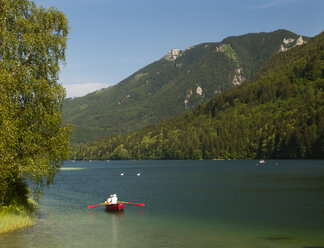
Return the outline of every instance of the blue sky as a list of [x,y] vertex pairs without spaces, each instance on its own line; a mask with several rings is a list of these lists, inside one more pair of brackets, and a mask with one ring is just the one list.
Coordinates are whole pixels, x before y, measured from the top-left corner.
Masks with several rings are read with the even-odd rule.
[[181,49],[204,42],[218,42],[229,36],[238,35],[254,32],[269,32],[279,29],[286,29],[301,35],[312,36],[324,31],[324,0],[227,0],[223,1],[213,0],[33,0],[36,4],[47,8],[53,6],[64,12],[68,19],[71,27],[66,58],[66,66],[61,68],[60,81],[67,90],[68,97],[80,96],[95,90],[113,85],[119,82],[143,67],[161,58],[172,48],[177,48]]

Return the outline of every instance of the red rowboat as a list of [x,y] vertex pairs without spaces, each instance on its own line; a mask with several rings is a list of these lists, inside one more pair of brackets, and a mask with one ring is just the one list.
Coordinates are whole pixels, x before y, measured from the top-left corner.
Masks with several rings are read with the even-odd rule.
[[107,211],[122,211],[124,208],[124,204],[120,203],[116,204],[109,204],[105,205]]

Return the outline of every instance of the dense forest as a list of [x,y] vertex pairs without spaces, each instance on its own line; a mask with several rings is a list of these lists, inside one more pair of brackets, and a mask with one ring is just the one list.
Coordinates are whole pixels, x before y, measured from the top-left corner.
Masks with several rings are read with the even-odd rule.
[[[220,42],[209,42],[190,47],[183,51],[174,49],[162,58],[144,67],[116,85],[98,91],[79,98],[69,99],[64,101],[63,116],[64,121],[73,124],[73,132],[71,138],[71,143],[82,143],[92,141],[113,134],[125,133],[181,115],[208,101],[216,94],[220,94],[236,86],[252,79],[256,73],[271,57],[283,47],[286,49],[296,45],[300,36],[286,30],[278,30],[273,32],[254,33],[238,36],[229,37]],[[301,40],[309,40],[306,36]],[[175,55],[171,55],[172,51]]]
[[113,135],[106,138],[85,144],[79,144],[72,147],[71,159],[214,159],[232,159],[275,158],[280,159],[297,158],[324,158],[324,32],[301,45],[284,52],[278,52],[257,74],[255,80],[232,89],[220,95],[216,95],[213,99],[180,117],[175,118],[129,133],[121,135]]

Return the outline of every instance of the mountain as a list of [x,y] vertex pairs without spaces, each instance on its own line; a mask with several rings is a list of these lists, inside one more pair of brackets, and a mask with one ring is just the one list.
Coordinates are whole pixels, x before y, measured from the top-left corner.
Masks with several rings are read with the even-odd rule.
[[271,33],[256,33],[233,37],[229,37],[220,42],[199,44],[182,51],[178,49],[172,49],[163,58],[145,67],[114,86],[97,91],[80,98],[68,99],[64,102],[63,111],[63,118],[65,122],[72,123],[74,127],[71,142],[76,143],[91,141],[111,134],[124,133],[138,129],[148,125],[156,123],[184,113],[211,99],[216,94],[220,94],[253,78],[258,70],[276,53],[301,44],[308,39],[285,30],[279,30]]
[[259,158],[270,159],[313,158],[324,159],[324,32],[310,40],[305,44],[280,53],[276,53],[270,60],[258,73],[255,80],[234,88],[214,97],[209,101],[196,109],[183,115],[137,131],[121,135],[116,135],[86,144],[73,145],[72,158],[77,159],[252,159]]

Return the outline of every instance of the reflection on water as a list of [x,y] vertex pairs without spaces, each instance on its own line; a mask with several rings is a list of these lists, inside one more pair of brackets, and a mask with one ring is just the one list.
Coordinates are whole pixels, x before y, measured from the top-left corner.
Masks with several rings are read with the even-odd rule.
[[64,167],[60,169],[63,171],[68,171],[79,170],[83,170],[86,168],[78,167]]
[[[243,248],[264,247],[289,248],[324,247],[324,166],[323,161],[286,161],[268,161],[262,166],[256,165],[256,161],[135,161],[85,162],[65,163],[62,172],[56,176],[54,184],[48,189],[40,204],[40,217],[35,226],[16,232],[0,236],[0,247],[12,248],[73,247],[81,248],[96,247],[139,247],[143,248],[162,247],[224,247]],[[123,212],[106,212],[104,206],[98,206],[88,210],[87,205],[103,202],[110,192],[116,192],[120,200],[145,203],[145,207],[126,205]],[[136,176],[140,170],[142,176]],[[119,176],[123,171],[125,176]]]
[[112,216],[111,220],[112,232],[112,248],[114,248],[118,247],[118,219],[116,219],[122,215],[119,215],[123,213],[123,210],[122,212],[115,214],[117,213],[113,213]]

